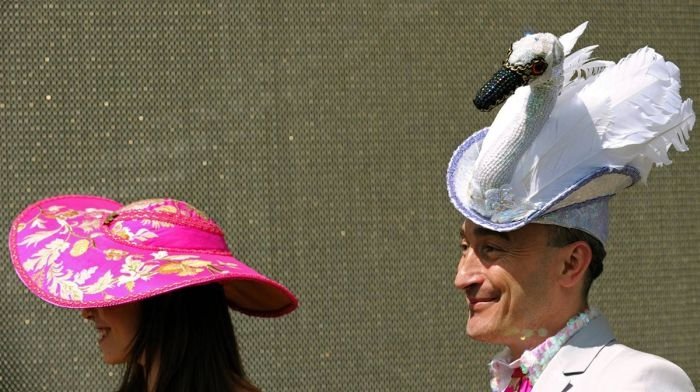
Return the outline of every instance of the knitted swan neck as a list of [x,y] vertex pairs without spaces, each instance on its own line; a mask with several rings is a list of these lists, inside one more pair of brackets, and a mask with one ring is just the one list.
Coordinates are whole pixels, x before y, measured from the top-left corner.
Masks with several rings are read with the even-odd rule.
[[513,173],[521,157],[530,146],[538,135],[553,109],[562,86],[563,77],[559,76],[541,85],[522,87],[515,95],[526,94],[526,99],[519,100],[520,108],[514,108],[516,113],[522,113],[517,122],[511,123],[509,127],[500,130],[494,129],[497,134],[487,135],[492,138],[493,143],[485,143],[484,149],[479,156],[474,173],[474,181],[482,192],[494,189],[499,189],[509,184]]

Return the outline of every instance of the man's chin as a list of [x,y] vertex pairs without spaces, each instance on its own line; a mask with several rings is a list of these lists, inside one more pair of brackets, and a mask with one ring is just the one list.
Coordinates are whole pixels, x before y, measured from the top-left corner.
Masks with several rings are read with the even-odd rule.
[[468,337],[479,342],[497,344],[503,344],[508,340],[506,334],[502,329],[497,326],[482,320],[478,317],[470,317],[466,326],[466,333]]
[[487,326],[481,324],[477,321],[470,318],[466,326],[466,333],[468,337],[474,340],[482,342],[489,343],[493,335],[493,330]]
[[483,343],[490,344],[507,345],[509,341],[505,335],[496,331],[482,330],[472,330],[467,326],[467,336],[471,339]]

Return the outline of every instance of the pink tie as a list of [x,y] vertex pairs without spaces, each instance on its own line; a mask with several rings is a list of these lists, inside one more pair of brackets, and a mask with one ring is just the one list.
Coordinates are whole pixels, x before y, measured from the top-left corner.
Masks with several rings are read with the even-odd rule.
[[516,383],[511,382],[511,384],[506,388],[504,392],[529,392],[532,390],[532,386],[527,376],[523,374],[522,370],[519,367],[513,370],[512,378]]

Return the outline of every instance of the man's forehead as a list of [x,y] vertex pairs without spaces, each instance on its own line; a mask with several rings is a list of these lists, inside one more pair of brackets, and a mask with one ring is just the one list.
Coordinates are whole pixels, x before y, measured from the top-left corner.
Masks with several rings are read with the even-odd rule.
[[531,223],[513,231],[505,232],[500,232],[480,226],[467,219],[461,224],[460,231],[461,238],[466,238],[470,236],[476,237],[495,236],[511,241],[524,237],[531,238],[534,236],[543,236],[547,237],[550,233],[547,229],[550,225]]
[[462,238],[466,238],[469,236],[495,236],[503,238],[507,240],[511,240],[511,232],[500,232],[480,226],[466,219],[460,227],[460,234]]

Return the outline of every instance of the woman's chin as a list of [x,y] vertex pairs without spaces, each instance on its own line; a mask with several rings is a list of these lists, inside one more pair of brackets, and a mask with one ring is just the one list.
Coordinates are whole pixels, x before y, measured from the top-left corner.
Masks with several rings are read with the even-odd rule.
[[122,364],[127,362],[126,357],[118,357],[114,356],[106,355],[103,354],[103,362],[110,365],[115,365]]

